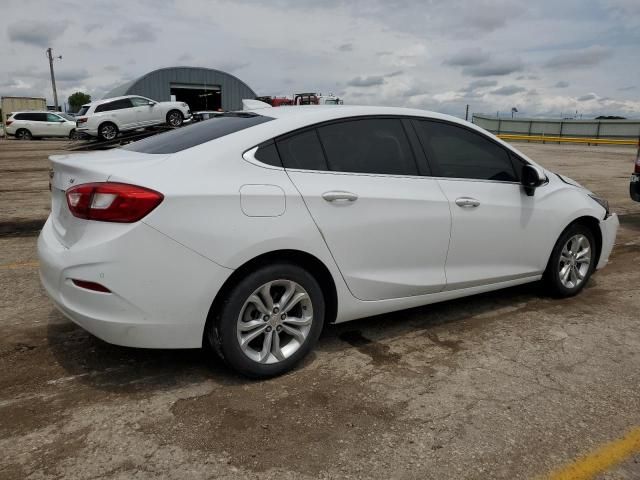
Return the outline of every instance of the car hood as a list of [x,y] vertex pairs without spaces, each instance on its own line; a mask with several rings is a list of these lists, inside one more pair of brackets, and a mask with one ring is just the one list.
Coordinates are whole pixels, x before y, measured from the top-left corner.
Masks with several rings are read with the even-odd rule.
[[556,173],[555,174],[559,179],[565,183],[584,190],[588,190],[586,188],[576,181],[566,176]]
[[169,107],[181,108],[185,108],[186,105],[188,105],[184,102],[174,101],[176,102],[171,101],[169,102],[158,102],[160,103],[164,106]]

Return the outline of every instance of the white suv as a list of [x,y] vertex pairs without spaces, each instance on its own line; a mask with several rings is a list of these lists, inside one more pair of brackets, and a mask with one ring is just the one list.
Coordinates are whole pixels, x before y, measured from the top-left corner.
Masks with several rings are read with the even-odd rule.
[[76,124],[72,117],[62,113],[42,111],[29,111],[27,112],[15,112],[6,120],[6,133],[10,136],[14,136],[19,139],[28,140],[33,138],[50,137],[67,137],[72,139],[76,137]]
[[167,124],[174,127],[179,127],[186,121],[190,120],[192,115],[188,105],[183,102],[159,102],[143,97],[130,95],[96,101],[82,106],[77,115],[76,123],[78,131],[105,140],[115,139],[118,133],[156,125]]

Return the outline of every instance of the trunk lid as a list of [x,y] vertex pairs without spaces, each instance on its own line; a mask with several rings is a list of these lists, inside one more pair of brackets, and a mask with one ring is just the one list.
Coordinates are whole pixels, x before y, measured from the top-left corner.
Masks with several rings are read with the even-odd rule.
[[[57,238],[65,247],[70,248],[82,237],[91,221],[74,217],[69,209],[66,198],[66,192],[69,188],[86,183],[95,182],[107,182],[112,175],[117,175],[119,179],[125,178],[141,169],[147,169],[165,159],[169,155],[152,155],[118,149],[108,151],[62,155],[53,155],[49,157],[52,165],[50,176],[51,196],[52,200],[51,211],[51,218],[53,229]],[[134,177],[140,179],[140,174]]]

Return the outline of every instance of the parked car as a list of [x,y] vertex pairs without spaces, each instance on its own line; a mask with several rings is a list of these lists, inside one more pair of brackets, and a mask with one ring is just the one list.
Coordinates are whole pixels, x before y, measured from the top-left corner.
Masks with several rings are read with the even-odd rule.
[[145,97],[129,95],[96,101],[82,106],[76,117],[77,131],[105,140],[114,140],[119,133],[134,130],[140,128],[165,124],[175,127],[181,126],[185,121],[189,121],[192,115],[188,105],[183,102],[157,102]]
[[544,169],[515,148],[477,126],[446,115],[400,108],[342,106],[293,108],[271,108],[231,113],[105,152],[53,156],[52,211],[38,240],[42,284],[59,309],[76,323],[107,342],[134,347],[163,348],[191,348],[209,345],[234,369],[250,377],[269,377],[289,370],[311,351],[325,325],[476,294],[542,279],[553,296],[566,297],[580,293],[594,271],[607,263],[617,233],[618,219],[606,202],[567,178]]
[[636,202],[640,202],[640,143],[638,144],[638,150],[634,166],[634,172],[631,176],[629,189],[631,198]]
[[33,138],[54,137],[67,137],[72,139],[76,137],[76,126],[75,122],[67,118],[64,114],[56,112],[40,111],[28,111],[26,112],[14,112],[6,121],[6,129],[7,135],[16,137],[17,139],[28,140]]

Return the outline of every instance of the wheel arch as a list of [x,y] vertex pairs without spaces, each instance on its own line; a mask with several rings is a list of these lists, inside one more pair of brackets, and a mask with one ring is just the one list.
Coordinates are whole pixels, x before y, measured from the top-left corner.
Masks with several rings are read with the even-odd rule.
[[330,271],[324,263],[314,255],[300,250],[284,249],[264,253],[247,261],[235,270],[224,283],[215,296],[209,310],[203,333],[203,345],[206,345],[206,336],[211,330],[212,323],[216,322],[218,313],[230,290],[243,278],[250,272],[260,267],[282,261],[296,264],[306,269],[318,282],[325,299],[326,323],[333,323],[337,317],[338,301],[336,284]]
[[115,126],[118,132],[120,132],[120,127],[117,122],[114,121],[110,119],[106,120],[104,120],[99,123],[97,129],[98,133],[99,133],[101,128],[106,124],[111,124]]
[[[568,224],[565,227],[560,233],[557,238],[559,239],[566,230],[572,226],[578,224],[583,225],[591,231],[594,237],[596,244],[595,266],[599,261],[602,249],[603,242],[602,233],[600,227],[600,220],[594,216],[588,215],[583,215],[574,219]],[[549,260],[551,256],[551,251],[549,254]]]
[[180,109],[173,107],[166,112],[165,117],[165,119],[168,123],[168,118],[171,113],[174,112],[178,112],[182,117],[184,121],[185,116],[183,112]]

